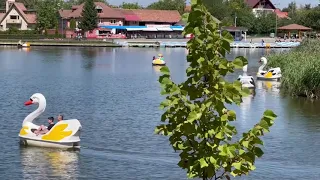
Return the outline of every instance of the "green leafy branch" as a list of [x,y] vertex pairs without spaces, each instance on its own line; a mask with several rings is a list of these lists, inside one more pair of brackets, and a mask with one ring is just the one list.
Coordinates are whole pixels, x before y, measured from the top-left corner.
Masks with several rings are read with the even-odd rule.
[[264,144],[260,138],[265,132],[269,132],[269,128],[273,125],[276,115],[270,110],[265,111],[263,116],[259,123],[246,133],[244,133],[242,138],[235,142],[231,139],[237,132],[236,128],[229,123],[236,120],[236,115],[235,111],[227,109],[225,105],[234,103],[239,105],[242,101],[242,97],[248,95],[248,89],[242,89],[240,82],[229,82],[224,80],[224,76],[231,73],[247,64],[247,60],[243,57],[238,57],[232,61],[228,61],[225,57],[226,52],[230,52],[230,43],[232,38],[230,34],[226,32],[220,33],[213,18],[203,5],[201,0],[193,0],[191,3],[191,13],[186,17],[188,22],[184,30],[184,34],[193,34],[196,36],[187,43],[188,52],[187,60],[190,64],[186,71],[188,79],[180,84],[176,84],[171,80],[169,68],[165,67],[161,68],[163,75],[159,78],[162,88],[161,94],[166,95],[166,99],[161,103],[160,107],[165,111],[161,118],[162,124],[156,127],[156,133],[168,136],[173,149],[180,152],[180,161],[178,164],[181,168],[186,169],[189,178],[199,177],[205,179],[213,178],[217,179],[226,178],[230,178],[229,174],[236,176],[247,175],[250,171],[255,169],[254,163],[256,157],[261,157],[263,152],[259,146]]

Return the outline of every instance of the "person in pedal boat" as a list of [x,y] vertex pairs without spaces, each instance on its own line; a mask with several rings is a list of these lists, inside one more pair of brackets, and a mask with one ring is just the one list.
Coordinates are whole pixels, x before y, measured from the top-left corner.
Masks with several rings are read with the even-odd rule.
[[42,125],[36,130],[34,132],[36,135],[48,133],[47,132],[56,124],[52,123],[54,122],[54,118],[52,117],[48,117],[48,121],[49,125],[47,127],[43,125]]
[[63,121],[64,117],[62,114],[59,114],[57,118],[58,122]]

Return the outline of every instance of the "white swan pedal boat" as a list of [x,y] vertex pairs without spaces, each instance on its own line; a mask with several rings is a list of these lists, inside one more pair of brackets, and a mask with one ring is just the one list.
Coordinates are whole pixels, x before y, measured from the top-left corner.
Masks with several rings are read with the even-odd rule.
[[36,93],[31,96],[29,101],[25,102],[25,105],[38,104],[38,108],[27,116],[22,123],[22,127],[19,134],[20,140],[20,144],[27,146],[35,146],[55,148],[71,149],[76,148],[76,149],[80,148],[80,137],[81,125],[78,119],[63,120],[57,123],[45,134],[36,136],[38,135],[32,132],[40,127],[32,122],[36,118],[43,113],[46,107],[46,100],[44,96],[40,93]]
[[248,76],[247,73],[247,65],[243,66],[243,75],[239,75],[238,79],[242,85],[243,89],[244,87],[247,88],[251,89],[255,88],[255,82],[253,76]]
[[266,66],[267,62],[267,59],[264,57],[263,57],[258,61],[263,63],[262,64],[260,67],[259,67],[257,75],[257,79],[264,80],[268,80],[275,81],[280,80],[281,76],[282,77],[281,73],[281,69],[279,67],[275,68],[271,68],[268,70],[266,71],[262,69]]

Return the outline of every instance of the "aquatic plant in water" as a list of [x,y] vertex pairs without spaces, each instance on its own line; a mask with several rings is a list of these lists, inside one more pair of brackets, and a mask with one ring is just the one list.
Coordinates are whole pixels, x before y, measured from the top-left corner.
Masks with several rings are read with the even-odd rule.
[[272,54],[268,57],[269,63],[269,67],[280,67],[282,71],[281,88],[282,91],[288,93],[293,96],[304,96],[310,98],[320,98],[320,57],[320,51],[319,53],[320,46],[320,42],[317,40],[304,40],[300,46],[291,50],[285,53],[278,53]]
[[160,105],[165,111],[161,117],[162,124],[156,127],[155,132],[169,137],[169,140],[174,150],[180,152],[180,160],[178,164],[181,168],[186,169],[189,178],[199,177],[203,179],[220,179],[225,178],[230,179],[230,175],[237,176],[246,175],[255,168],[254,164],[257,157],[261,157],[263,153],[260,146],[264,144],[260,138],[265,132],[269,132],[269,128],[273,125],[276,115],[270,110],[265,111],[261,120],[250,130],[243,134],[242,138],[237,140],[233,137],[237,132],[236,128],[230,123],[236,120],[236,115],[235,111],[227,109],[225,105],[234,103],[238,105],[241,103],[242,97],[248,95],[248,89],[242,89],[240,82],[228,82],[223,78],[228,74],[234,72],[235,68],[241,68],[248,63],[244,57],[238,57],[232,61],[229,61],[225,58],[226,52],[230,52],[230,43],[233,37],[227,32],[223,32],[221,38],[217,25],[210,14],[200,0],[192,0],[191,5],[191,12],[187,17],[187,24],[183,33],[196,35],[186,44],[189,51],[187,58],[189,65],[186,71],[187,75],[187,80],[179,84],[174,83],[171,79],[170,72],[168,67],[162,67],[160,71],[164,74],[159,78],[162,88],[161,94],[166,95],[166,99]]

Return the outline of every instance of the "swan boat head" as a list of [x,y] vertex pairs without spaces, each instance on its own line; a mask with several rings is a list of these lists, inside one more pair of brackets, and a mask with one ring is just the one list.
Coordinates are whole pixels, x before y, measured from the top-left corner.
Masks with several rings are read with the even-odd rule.
[[23,141],[23,144],[31,144],[36,146],[59,147],[74,147],[79,145],[80,139],[80,134],[81,126],[80,122],[76,119],[64,120],[58,122],[46,133],[42,135],[37,135],[32,132],[40,127],[32,123],[32,121],[43,113],[46,107],[46,100],[44,96],[40,93],[36,93],[31,96],[29,100],[24,103],[27,106],[34,104],[38,104],[38,108],[27,116],[22,123],[22,127],[19,134],[20,138],[20,142]]
[[24,103],[27,106],[34,104],[36,104],[38,105],[38,109],[31,113],[24,119],[23,124],[24,125],[28,123],[32,123],[32,121],[42,113],[45,111],[46,105],[46,100],[43,94],[39,93],[36,93],[32,95],[29,100]]
[[259,61],[259,62],[263,62],[261,63],[265,65],[267,64],[267,58],[265,57],[261,57]]

